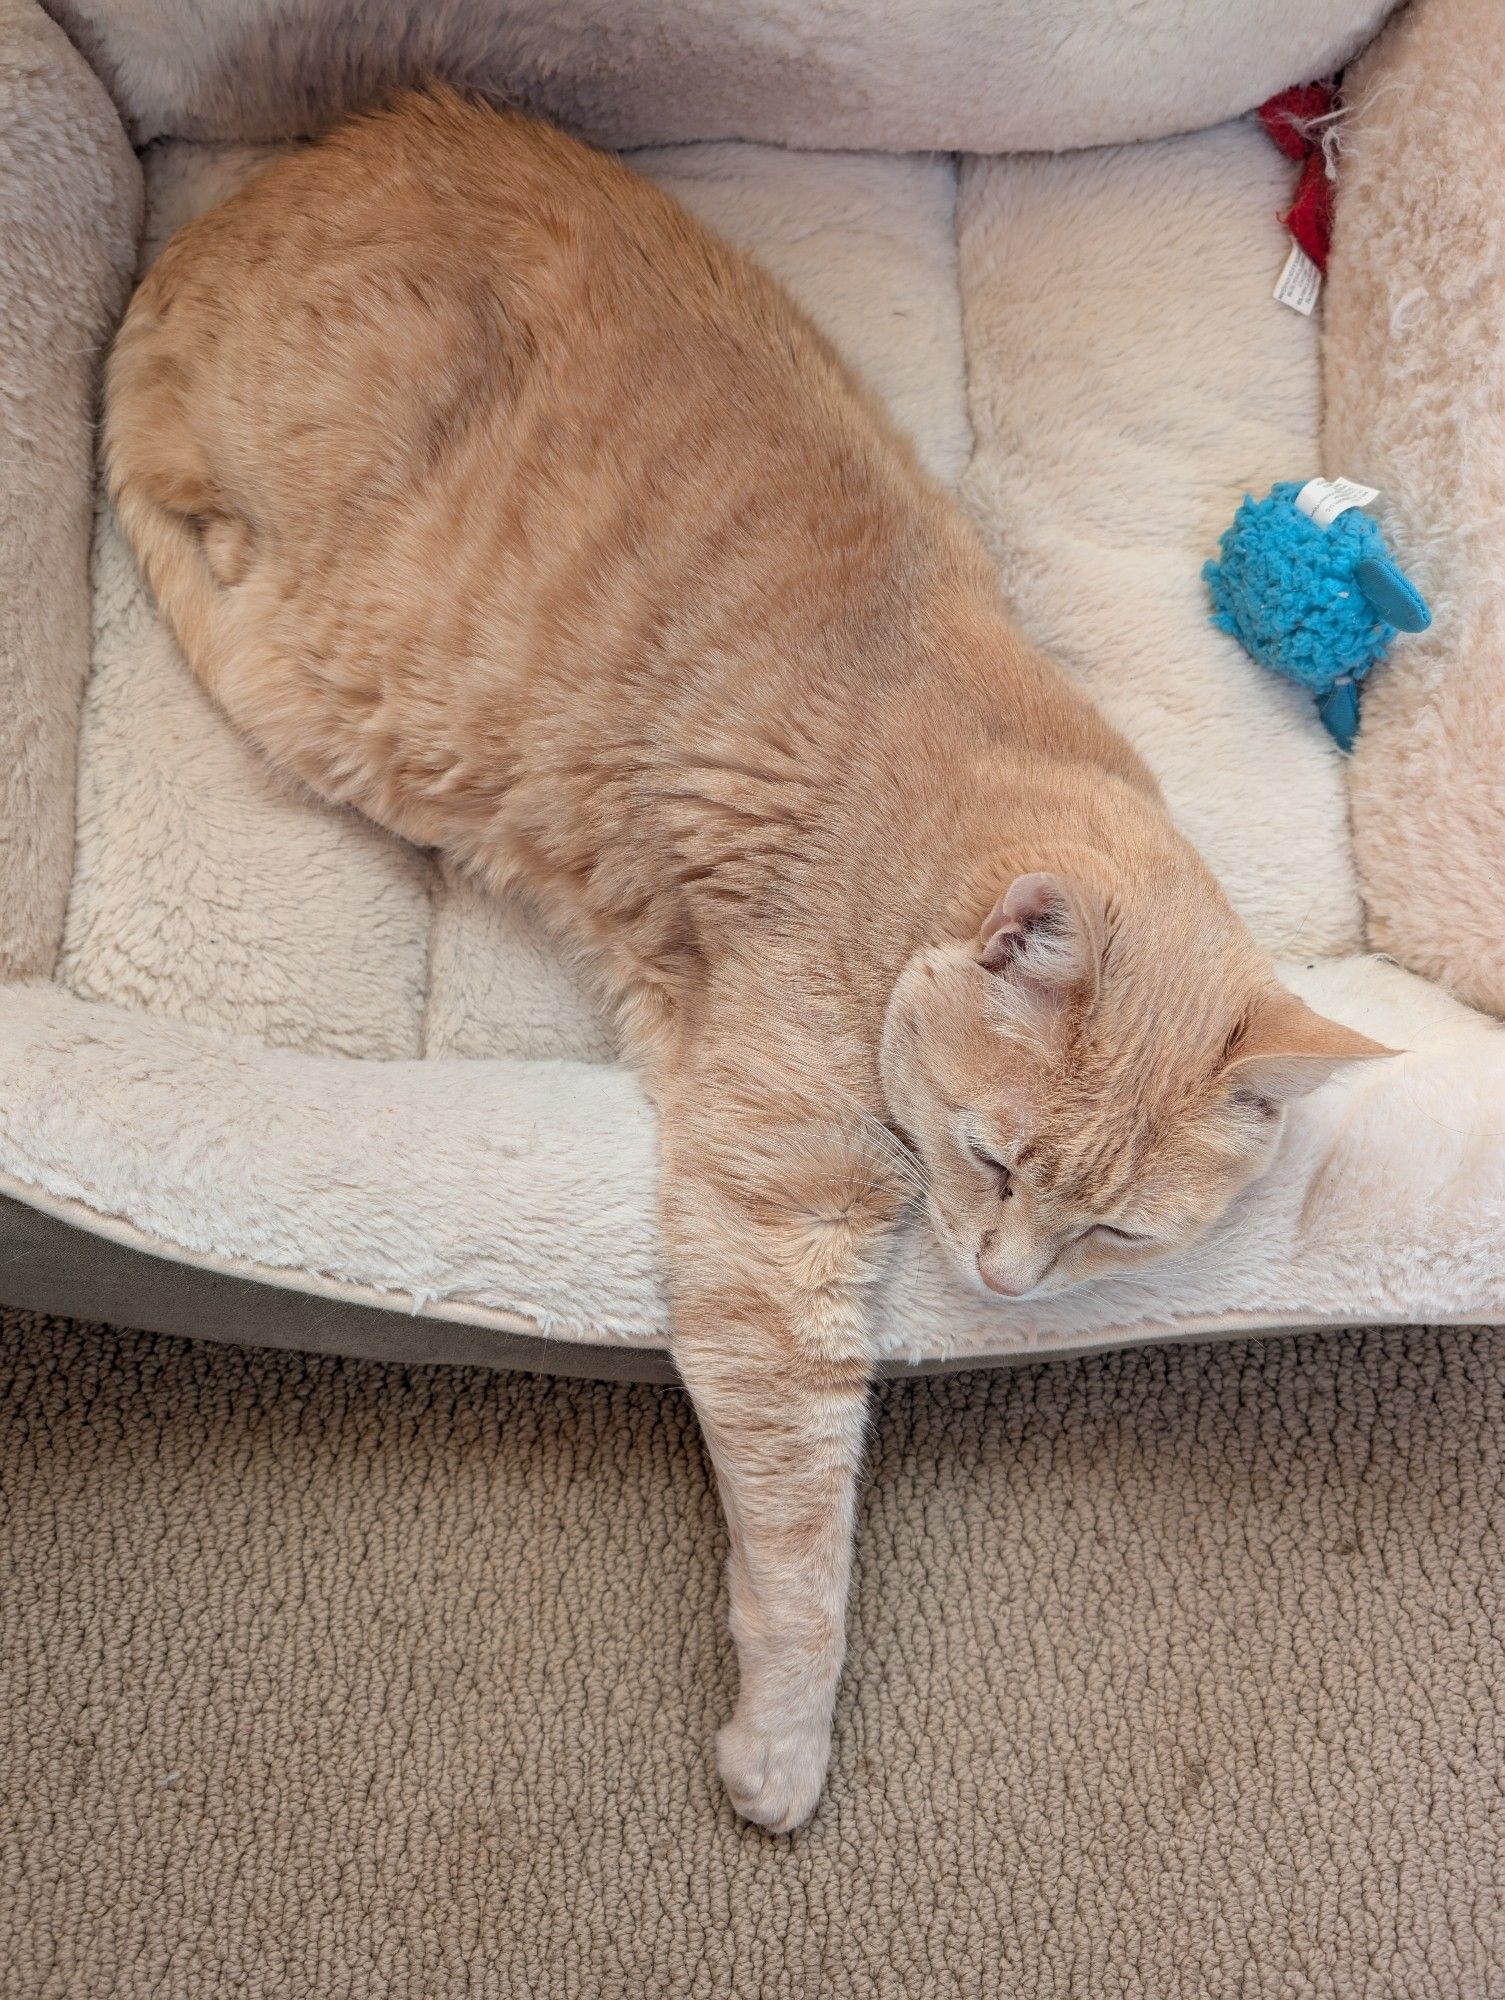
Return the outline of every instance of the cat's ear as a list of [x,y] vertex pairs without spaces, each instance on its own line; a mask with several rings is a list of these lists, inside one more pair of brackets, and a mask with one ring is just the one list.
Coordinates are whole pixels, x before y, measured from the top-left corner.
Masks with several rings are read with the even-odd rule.
[[1312,1010],[1295,995],[1282,988],[1273,988],[1256,1004],[1231,1050],[1224,1075],[1234,1092],[1276,1106],[1318,1088],[1342,1065],[1395,1055],[1395,1051]]
[[1101,960],[1101,921],[1094,907],[1081,892],[1054,874],[1041,872],[1018,876],[985,919],[978,936],[977,951],[984,968],[1043,995],[1062,997],[1085,992],[1092,1000],[1096,998]]

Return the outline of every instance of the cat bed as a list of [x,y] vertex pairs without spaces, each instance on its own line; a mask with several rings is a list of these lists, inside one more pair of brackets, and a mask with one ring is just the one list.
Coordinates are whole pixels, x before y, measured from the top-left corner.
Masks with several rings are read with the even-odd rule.
[[[7,243],[0,269],[0,415],[13,472],[0,499],[0,839],[0,1249],[18,1305],[398,1357],[659,1374],[667,1326],[656,1235],[654,1114],[579,984],[522,905],[490,901],[427,856],[306,795],[268,768],[199,691],[158,622],[108,509],[95,503],[91,416],[98,364],[140,259],[309,124],[314,58],[270,27],[271,7],[68,6],[62,19],[95,66],[34,6],[12,0],[0,17]],[[1100,8],[1087,76],[1052,73],[1044,0],[957,0],[922,64],[903,62],[906,8],[875,8],[866,59],[830,9],[828,61],[849,66],[824,129],[809,92],[778,88],[809,52],[765,46],[777,27],[754,0],[717,0],[654,40],[650,0],[612,11],[614,45],[637,51],[610,74],[572,33],[549,60],[550,9],[472,4],[430,13],[455,39],[449,73],[502,86],[511,72],[593,137],[690,141],[634,153],[635,163],[780,276],[879,392],[983,529],[1022,620],[1084,682],[1157,770],[1174,811],[1295,988],[1319,1008],[1408,1053],[1333,1083],[1294,1110],[1277,1165],[1198,1247],[1139,1276],[997,1305],[961,1290],[921,1226],[901,1242],[875,1331],[891,1364],[980,1362],[1153,1339],[1316,1324],[1505,1320],[1505,1043],[1495,1022],[1367,950],[1343,763],[1301,692],[1267,675],[1210,625],[1198,570],[1242,492],[1321,468],[1318,325],[1272,301],[1291,171],[1247,117],[1183,136],[1056,154],[916,151],[1135,137],[1230,115],[1365,41],[1385,8],[1335,0],[1237,0],[1200,62],[1132,93],[1155,39],[1180,46],[1172,0]],[[319,102],[367,90],[387,8],[366,7]],[[746,97],[737,100],[717,19],[742,20]],[[1034,122],[1045,87],[1060,100],[1056,139]],[[643,37],[679,85],[644,82]]]

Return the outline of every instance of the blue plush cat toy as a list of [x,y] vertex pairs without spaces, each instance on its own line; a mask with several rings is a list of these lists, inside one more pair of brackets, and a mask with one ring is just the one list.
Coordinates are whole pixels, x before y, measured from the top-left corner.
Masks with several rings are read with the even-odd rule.
[[1256,660],[1313,692],[1323,724],[1345,752],[1351,750],[1357,733],[1360,684],[1400,631],[1419,632],[1432,623],[1428,606],[1391,557],[1380,524],[1362,509],[1378,492],[1346,480],[1315,479],[1299,486],[1293,482],[1278,483],[1262,501],[1247,495],[1220,543],[1220,558],[1202,569],[1214,604],[1213,623],[1236,638]]

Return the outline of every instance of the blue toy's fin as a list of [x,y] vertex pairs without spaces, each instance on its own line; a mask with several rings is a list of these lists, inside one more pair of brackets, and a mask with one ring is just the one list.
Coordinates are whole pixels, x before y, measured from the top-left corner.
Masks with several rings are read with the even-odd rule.
[[1359,687],[1352,679],[1343,679],[1316,700],[1320,719],[1341,750],[1348,754],[1352,749],[1358,732],[1359,714]]
[[1432,622],[1430,611],[1420,594],[1396,565],[1387,558],[1368,557],[1356,564],[1354,575],[1360,591],[1379,616],[1399,631],[1418,632],[1427,629]]

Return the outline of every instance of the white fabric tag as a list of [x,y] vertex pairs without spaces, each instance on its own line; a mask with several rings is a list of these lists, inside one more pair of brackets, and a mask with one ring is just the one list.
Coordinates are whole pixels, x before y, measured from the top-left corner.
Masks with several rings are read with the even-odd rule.
[[1311,316],[1318,299],[1322,282],[1322,272],[1294,240],[1272,296],[1304,316]]
[[1366,506],[1379,497],[1379,491],[1345,478],[1333,480],[1314,478],[1303,485],[1295,497],[1295,506],[1317,525],[1326,528],[1349,508]]

